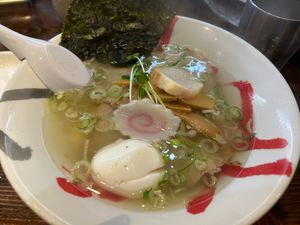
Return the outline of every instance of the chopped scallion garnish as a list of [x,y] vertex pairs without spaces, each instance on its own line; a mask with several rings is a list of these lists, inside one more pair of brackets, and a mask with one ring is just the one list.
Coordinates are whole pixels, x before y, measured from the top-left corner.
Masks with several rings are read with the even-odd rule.
[[106,91],[104,89],[100,88],[97,88],[95,89],[91,91],[90,90],[89,96],[92,101],[98,104],[100,103],[102,99],[106,96]]
[[95,126],[95,129],[99,132],[106,132],[112,130],[113,130],[114,126],[114,122],[110,119],[102,118],[100,119],[99,119]]
[[138,87],[138,97],[143,99],[146,95],[153,103],[158,104],[162,104],[163,106],[163,102],[152,86],[150,82],[150,76],[149,72],[145,70],[143,59],[136,57],[138,61],[138,63],[133,66],[131,70],[130,79],[129,96],[129,100],[132,101],[132,93],[133,81]]
[[79,113],[76,111],[74,107],[72,107],[68,108],[65,112],[65,116],[68,120],[73,121],[77,121],[79,117]]
[[122,96],[123,88],[121,86],[117,85],[113,85],[108,89],[107,94],[108,96],[114,98],[118,98]]
[[225,118],[226,118],[227,120],[238,121],[242,119],[242,113],[240,109],[238,107],[234,106],[229,106],[226,110]]
[[97,121],[97,119],[92,115],[88,113],[82,113],[82,114],[79,119],[80,124],[79,122],[78,128],[85,134],[89,134],[94,128]]
[[196,169],[200,170],[201,171],[202,171],[207,168],[207,162],[202,160],[196,159],[194,164]]
[[95,81],[98,81],[107,80],[107,76],[103,70],[101,69],[97,69],[97,71],[93,70],[92,72],[92,76]]
[[206,152],[210,154],[214,154],[215,153],[219,150],[219,145],[213,140],[209,138],[205,138],[200,141],[200,147]]

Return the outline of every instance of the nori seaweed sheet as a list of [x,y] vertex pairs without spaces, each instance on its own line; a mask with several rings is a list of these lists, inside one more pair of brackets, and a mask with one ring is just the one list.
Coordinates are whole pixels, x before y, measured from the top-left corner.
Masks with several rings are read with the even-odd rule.
[[118,63],[122,64],[127,62],[130,55],[137,53],[144,55],[148,54],[155,48],[164,32],[175,15],[173,11],[166,7],[163,0],[73,0],[69,8],[63,25],[62,34],[61,45],[70,50],[83,60],[90,59],[94,57],[99,61],[106,62]]

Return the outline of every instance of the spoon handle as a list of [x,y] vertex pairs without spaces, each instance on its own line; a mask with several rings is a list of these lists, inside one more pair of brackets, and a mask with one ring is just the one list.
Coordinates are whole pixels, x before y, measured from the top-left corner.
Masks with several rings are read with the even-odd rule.
[[25,58],[26,53],[28,53],[28,51],[32,51],[33,47],[35,47],[43,43],[43,41],[25,36],[14,31],[0,24],[0,42],[17,56],[18,59],[21,60]]

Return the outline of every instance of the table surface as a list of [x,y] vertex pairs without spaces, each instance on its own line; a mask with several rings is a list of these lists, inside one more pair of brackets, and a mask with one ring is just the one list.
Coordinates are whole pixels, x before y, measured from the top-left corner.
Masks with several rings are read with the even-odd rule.
[[[24,1],[25,2],[19,2],[6,4],[0,3],[0,23],[17,31],[26,35],[47,40],[60,32],[61,26],[61,21],[54,10],[50,0]],[[18,196],[9,183],[0,165],[0,225],[28,225],[47,224],[32,211]],[[258,225],[300,225],[300,169],[298,168],[294,176],[290,185],[282,197],[268,213],[255,224]],[[208,8],[203,3],[203,1],[198,1],[197,4],[203,4],[193,8],[189,2],[195,2],[195,0],[185,0],[177,1],[173,0],[173,5],[178,8],[178,14],[186,15],[204,20],[226,28],[231,29],[229,25],[221,21],[217,16],[210,13]],[[281,71],[291,88],[299,105],[300,103],[300,51],[298,51]],[[196,7],[200,7],[205,13],[199,14]],[[0,51],[5,50],[0,44]]]

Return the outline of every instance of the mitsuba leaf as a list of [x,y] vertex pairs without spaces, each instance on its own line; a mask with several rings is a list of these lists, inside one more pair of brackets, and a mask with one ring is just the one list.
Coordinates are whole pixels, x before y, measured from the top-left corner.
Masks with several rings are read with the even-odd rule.
[[106,62],[111,62],[115,64],[125,64],[132,59],[130,56],[138,54],[143,55],[149,54],[158,43],[162,35],[175,15],[172,11],[165,6],[163,0],[73,0],[65,18],[62,32],[61,45],[67,48],[73,52],[83,60],[94,58],[99,61]]

